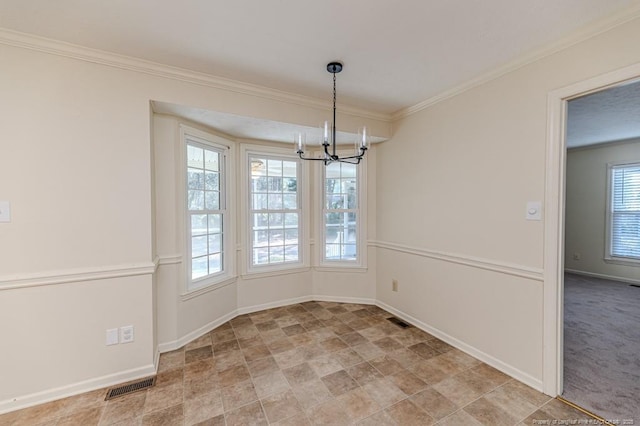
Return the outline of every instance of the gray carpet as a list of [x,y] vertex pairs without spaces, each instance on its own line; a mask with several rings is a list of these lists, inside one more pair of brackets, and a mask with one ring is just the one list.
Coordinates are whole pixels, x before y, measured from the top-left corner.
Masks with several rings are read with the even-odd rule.
[[633,419],[635,425],[640,425],[640,289],[624,283],[569,274],[565,274],[564,357],[564,390],[563,397],[607,419],[619,420],[621,425],[625,419]]

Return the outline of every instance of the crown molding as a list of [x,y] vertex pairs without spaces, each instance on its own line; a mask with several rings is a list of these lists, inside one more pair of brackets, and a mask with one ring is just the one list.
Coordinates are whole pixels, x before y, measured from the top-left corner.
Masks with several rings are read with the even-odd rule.
[[[333,104],[324,100],[225,78],[203,73],[100,50],[7,29],[0,28],[0,44],[22,48],[112,67],[213,88],[300,106],[323,109],[330,109]],[[375,112],[351,106],[339,104],[340,113],[348,115],[390,123],[392,118],[390,114]]]
[[601,34],[640,17],[640,5],[635,5],[616,14],[587,25],[556,41],[541,48],[535,50],[508,63],[471,80],[438,94],[412,106],[397,111],[391,115],[392,121],[396,121],[405,118],[447,99],[458,95],[518,69]]

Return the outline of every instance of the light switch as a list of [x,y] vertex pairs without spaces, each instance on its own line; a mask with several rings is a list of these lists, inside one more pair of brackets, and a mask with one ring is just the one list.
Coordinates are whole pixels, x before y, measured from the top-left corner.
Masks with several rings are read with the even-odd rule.
[[11,222],[11,217],[10,202],[6,201],[0,201],[0,222]]
[[528,202],[526,206],[526,219],[529,220],[537,220],[537,221],[541,220],[542,216],[541,215],[541,202],[537,201],[531,201],[533,202]]
[[118,329],[116,328],[112,329],[107,329],[106,332],[106,345],[114,345],[119,343],[119,340]]

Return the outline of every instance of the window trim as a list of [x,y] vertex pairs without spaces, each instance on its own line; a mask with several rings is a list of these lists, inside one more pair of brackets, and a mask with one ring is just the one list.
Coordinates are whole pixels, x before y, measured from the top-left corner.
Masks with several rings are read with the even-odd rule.
[[613,217],[613,190],[612,186],[613,182],[613,170],[618,168],[640,166],[640,161],[635,161],[631,162],[626,161],[622,162],[613,162],[607,164],[606,201],[605,237],[605,245],[604,262],[612,264],[631,266],[640,266],[640,258],[617,256],[612,255]]
[[[308,163],[299,159],[292,149],[253,144],[241,144],[240,149],[241,188],[240,192],[241,200],[242,221],[240,234],[242,243],[241,252],[243,260],[242,265],[242,276],[249,278],[259,278],[291,273],[308,271],[310,267],[309,251],[309,222],[309,206]],[[298,184],[299,194],[299,204],[300,215],[298,227],[299,231],[299,261],[267,265],[252,266],[252,254],[251,217],[250,163],[249,159],[253,156],[263,156],[297,162],[299,166],[299,180]]]
[[[181,200],[179,206],[179,210],[182,220],[183,266],[183,273],[186,279],[183,286],[181,295],[182,299],[187,299],[227,285],[236,279],[235,270],[236,251],[235,246],[235,222],[234,218],[235,202],[233,193],[234,183],[234,168],[232,142],[220,136],[179,123],[180,137],[179,154],[178,156],[180,164],[178,168],[179,176],[177,189],[178,195],[177,199]],[[221,272],[193,280],[191,276],[191,250],[190,215],[187,203],[188,189],[186,155],[189,142],[194,145],[221,151],[221,191],[224,201],[222,232],[222,256],[223,268]]]
[[[317,237],[315,254],[317,267],[315,269],[320,271],[335,272],[346,270],[350,272],[365,272],[367,269],[367,253],[368,249],[367,238],[367,232],[368,228],[367,221],[367,205],[368,201],[367,196],[367,157],[364,157],[357,167],[358,186],[357,190],[358,204],[357,215],[358,219],[357,228],[358,237],[356,243],[356,260],[329,260],[325,259],[325,246],[326,242],[325,223],[325,191],[324,187],[326,175],[325,174],[326,167],[320,162],[315,162],[317,167],[315,180],[319,183],[317,187],[322,188],[317,191],[316,198],[319,213],[317,219]],[[338,150],[338,155],[350,155],[353,151],[344,150]]]

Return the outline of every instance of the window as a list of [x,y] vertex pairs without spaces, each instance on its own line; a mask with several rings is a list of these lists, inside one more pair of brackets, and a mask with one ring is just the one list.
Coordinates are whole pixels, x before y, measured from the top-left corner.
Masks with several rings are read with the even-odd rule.
[[186,194],[188,271],[188,290],[193,290],[213,283],[227,277],[226,259],[228,242],[226,232],[228,228],[227,219],[226,160],[227,147],[221,146],[185,133],[184,138],[186,145]]
[[620,258],[633,261],[640,261],[640,163],[610,166],[609,233],[609,249],[607,254],[612,258]]
[[323,202],[324,206],[323,216],[324,254],[323,260],[327,262],[358,262],[359,256],[359,166],[353,164],[341,163],[331,163],[324,168],[323,184],[324,192]]
[[301,230],[301,200],[299,184],[300,180],[300,161],[292,157],[284,157],[249,153],[248,158],[249,176],[250,174],[249,190],[250,266],[254,268],[278,265],[294,264],[298,266],[302,262],[300,246]]

